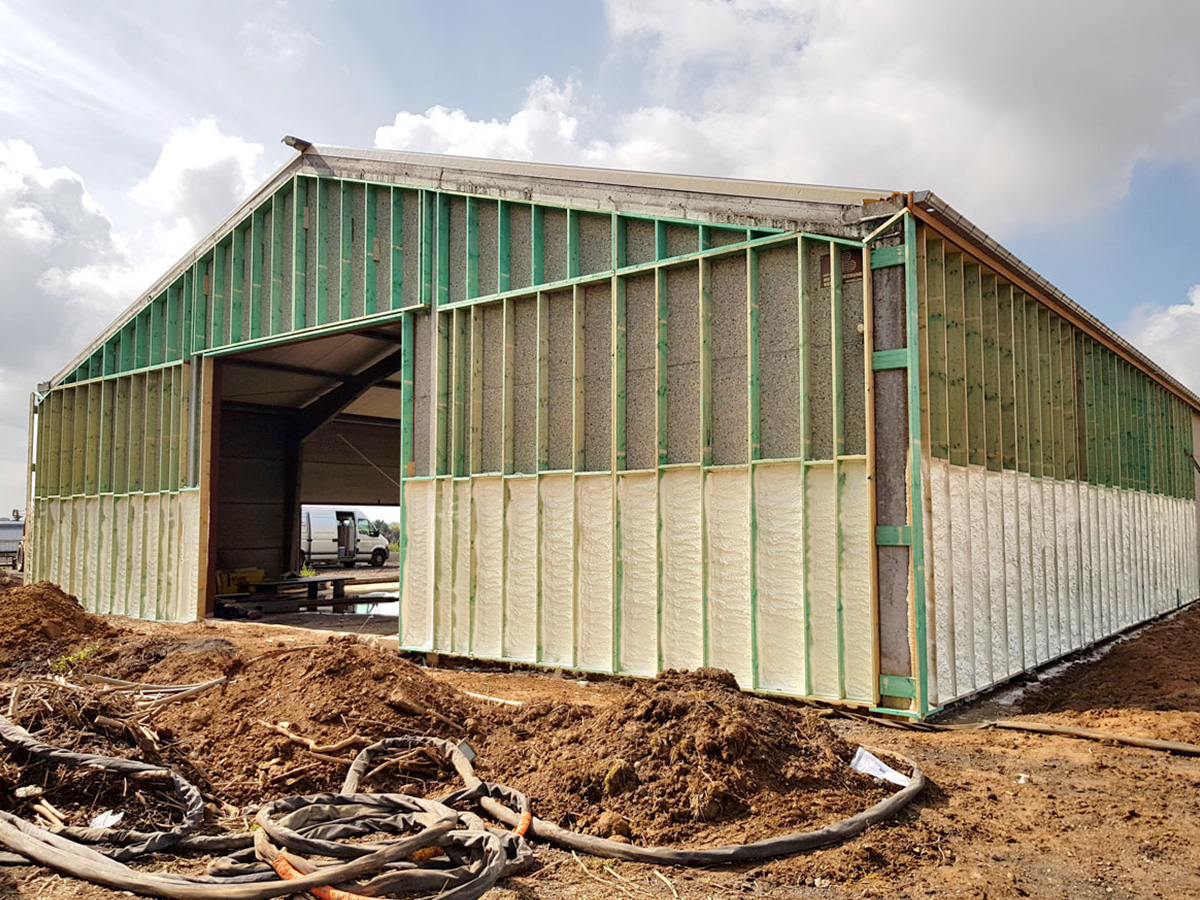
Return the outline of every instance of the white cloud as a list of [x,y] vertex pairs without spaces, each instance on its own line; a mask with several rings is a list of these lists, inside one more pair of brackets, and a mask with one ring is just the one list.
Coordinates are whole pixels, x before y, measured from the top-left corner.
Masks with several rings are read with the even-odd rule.
[[415,150],[455,155],[551,162],[574,162],[604,157],[610,150],[605,144],[584,145],[578,139],[580,115],[587,113],[576,97],[576,85],[570,81],[561,86],[543,75],[529,87],[524,104],[507,120],[471,120],[463,110],[434,106],[421,115],[399,111],[393,124],[377,128],[375,147],[399,150]]
[[240,137],[223,134],[215,121],[209,117],[175,130],[165,144],[153,171],[131,191],[133,198],[159,219],[189,225],[191,238],[184,234],[175,240],[193,243],[230,213],[258,184],[264,175],[261,165],[264,149],[260,144],[248,142]]
[[245,22],[240,30],[240,35],[246,43],[244,53],[248,58],[260,62],[273,63],[283,68],[293,68],[299,65],[313,48],[321,44],[317,37],[295,23],[296,15],[286,0],[275,0],[259,7],[252,18]]
[[1195,392],[1200,393],[1200,283],[1189,288],[1186,303],[1167,306],[1148,304],[1138,308],[1131,314],[1126,331],[1131,341],[1163,368]]
[[1200,26],[1200,5],[1059,3],[958,4],[942,0],[920,4],[809,2],[786,0],[608,0],[607,15],[615,46],[613,64],[631,66],[644,75],[651,103],[618,110],[597,137],[581,137],[589,113],[579,85],[538,79],[522,107],[509,120],[473,121],[465,111],[437,106],[420,115],[402,112],[376,135],[376,146],[478,155],[901,189],[932,188],[1000,237],[1024,225],[1080,220],[1107,207],[1126,193],[1132,171],[1142,161],[1195,163],[1200,154],[1199,54],[1193,49]]
[[205,120],[180,129],[167,141],[153,170],[131,191],[146,216],[134,230],[118,231],[100,204],[89,194],[80,175],[68,168],[44,166],[34,148],[22,140],[0,141],[0,272],[4,273],[5,328],[0,331],[0,510],[23,503],[27,398],[36,385],[55,374],[73,354],[87,344],[196,241],[218,224],[261,179],[262,146],[223,134],[213,121]]

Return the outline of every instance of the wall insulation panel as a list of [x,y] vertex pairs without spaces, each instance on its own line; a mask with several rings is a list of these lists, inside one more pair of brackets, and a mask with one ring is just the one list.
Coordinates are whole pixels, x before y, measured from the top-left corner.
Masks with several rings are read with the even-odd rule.
[[1185,403],[1104,346],[934,232],[922,230],[922,324],[925,331],[928,375],[922,386],[924,489],[928,525],[927,584],[933,640],[930,703],[941,704],[976,692],[1191,601],[1198,595],[1196,482],[1188,460],[1194,452],[1190,410]]
[[[414,342],[414,370],[431,373],[422,395],[446,397],[446,404],[417,403],[413,426],[437,471],[404,478],[410,551],[404,563],[401,632],[404,647],[642,675],[709,664],[731,670],[745,687],[871,704],[877,700],[870,495],[863,433],[867,347],[861,248],[797,235],[702,243],[696,228],[670,225],[652,231],[654,256],[639,265],[587,275],[572,290],[520,295],[415,314],[416,330],[446,336],[446,353],[437,355],[435,339]],[[579,251],[578,240],[611,232],[573,214],[543,220],[548,248],[540,263],[573,273],[601,266],[603,253]],[[792,397],[790,410],[772,409],[768,446],[762,447],[761,363],[765,345],[773,398]],[[824,427],[824,458],[808,458],[812,422]],[[534,443],[514,473],[512,435]],[[611,228],[641,235],[633,221],[618,220]],[[799,382],[822,383],[822,391],[803,394]]]
[[[55,388],[41,404],[37,424],[39,470],[33,498],[27,567],[30,578],[53,581],[76,596],[89,611],[181,622],[195,617],[200,525],[199,493],[190,475],[188,434],[195,433],[191,397],[193,365],[175,362],[133,375],[110,377]],[[145,346],[173,346],[164,330],[165,323],[174,321],[174,310],[164,302],[158,336]]]

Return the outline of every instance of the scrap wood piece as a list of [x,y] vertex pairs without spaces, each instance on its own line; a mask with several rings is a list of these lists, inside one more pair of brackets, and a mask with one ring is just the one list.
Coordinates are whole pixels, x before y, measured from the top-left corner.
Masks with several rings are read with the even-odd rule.
[[332,761],[343,762],[340,758],[326,755],[342,751],[358,744],[364,745],[370,743],[368,739],[359,735],[353,735],[332,744],[320,745],[313,739],[304,737],[291,731],[282,724],[272,723],[259,719],[258,724],[278,733],[306,749],[320,758],[327,758]]

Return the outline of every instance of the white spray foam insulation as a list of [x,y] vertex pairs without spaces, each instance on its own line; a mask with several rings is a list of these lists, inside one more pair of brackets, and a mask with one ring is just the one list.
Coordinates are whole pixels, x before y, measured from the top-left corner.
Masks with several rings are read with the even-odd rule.
[[473,654],[490,657],[497,657],[503,654],[502,640],[504,611],[504,484],[501,477],[478,477],[471,480],[472,495],[473,545],[471,549],[475,570],[475,617]]
[[688,468],[662,471],[660,483],[661,549],[662,559],[662,656],[664,668],[692,668],[703,665],[702,600],[702,572],[704,564],[701,534],[702,473],[699,469]]
[[969,526],[971,554],[969,562],[973,635],[973,649],[976,683],[985,684],[992,682],[992,661],[991,618],[988,535],[989,511],[985,469],[970,467],[967,471],[967,486],[969,501]]
[[541,627],[542,635],[542,662],[572,665],[575,643],[575,552],[573,475],[543,475],[539,480],[542,522],[541,553],[542,593]]
[[436,483],[435,527],[437,531],[433,590],[434,604],[434,634],[435,648],[450,650],[455,649],[453,621],[454,606],[453,601],[454,577],[453,551],[454,527],[453,507],[455,494],[454,481],[440,478]]
[[174,608],[174,621],[192,621],[200,614],[195,601],[195,586],[199,584],[200,568],[199,554],[202,519],[201,500],[199,491],[183,491],[178,496],[182,523],[181,552],[183,564],[180,568],[182,579],[176,593],[176,604]]
[[538,551],[538,487],[536,478],[516,478],[506,480],[507,504],[504,512],[506,524],[506,570],[504,632],[504,654],[506,658],[533,661],[537,657]]
[[472,609],[471,596],[473,588],[472,569],[472,534],[471,483],[468,479],[449,482],[452,486],[452,502],[450,518],[453,526],[453,542],[447,544],[452,570],[452,648],[454,652],[466,654],[474,652],[472,626]]
[[1019,474],[1006,471],[1001,475],[1001,502],[1003,522],[1003,573],[1006,633],[1006,656],[1010,674],[1024,669],[1022,590],[1020,519],[1017,513],[1018,506]]
[[[153,494],[142,494],[142,537],[145,547],[145,555],[142,559],[142,563],[145,567],[145,584],[142,597],[142,618],[147,619],[154,618],[158,593],[158,498]],[[77,589],[71,593],[77,593]]]
[[757,559],[758,621],[757,625],[760,685],[764,689],[801,694],[805,692],[805,642],[804,599],[802,466],[798,464],[758,465],[755,469],[755,493],[758,525],[756,547]]
[[401,646],[413,649],[431,649],[434,645],[433,620],[433,603],[434,537],[437,526],[434,516],[434,498],[437,485],[435,481],[409,481],[404,484],[406,550],[400,600]]
[[[1178,596],[1190,601],[1196,592],[1194,553],[1196,525],[1194,502],[1114,488],[1036,479],[1025,474],[971,468],[965,479],[943,460],[929,460],[933,534],[931,562],[938,616],[944,612],[944,599],[936,593],[945,579],[938,570],[948,565],[956,570],[961,560],[962,532],[968,532],[973,580],[988,578],[993,631],[1001,622],[1006,634],[992,634],[993,670],[990,681],[983,681],[977,659],[970,661],[952,643],[962,632],[935,622],[939,704],[985,687],[1021,669],[1023,649],[1027,668],[1049,661],[1134,624],[1175,608]],[[943,495],[945,484],[963,480],[973,483],[969,519],[957,514],[964,506]],[[986,497],[987,518],[981,544],[974,517],[980,492]],[[999,558],[991,544],[998,534],[1004,551]],[[1004,519],[998,529],[990,520],[994,514]],[[1005,617],[998,616],[1000,603],[1005,604]],[[957,693],[946,690],[953,681]],[[971,610],[978,620],[980,607]]]
[[578,660],[582,667],[608,670],[612,668],[613,645],[612,619],[613,611],[612,480],[610,475],[589,475],[576,477],[576,510],[578,569]]
[[750,508],[749,475],[746,469],[709,471],[705,480],[705,497],[708,558],[708,630],[709,664],[732,672],[743,687],[753,686],[750,604],[751,584],[750,543]]
[[[935,588],[934,541],[934,532],[936,525],[932,512],[932,485],[934,478],[926,458],[925,462],[921,501],[924,515],[925,526],[922,530],[924,542],[924,566],[928,694],[930,706],[940,705],[942,677],[938,651],[938,639],[940,624],[938,618],[938,599]],[[910,594],[916,586],[910,580]]]
[[97,565],[103,550],[94,543],[100,537],[99,522],[99,497],[87,497],[82,500],[85,525],[83,537],[85,544],[85,550],[82,559],[90,560],[92,564],[84,567],[84,590],[80,597],[84,602],[84,606],[91,612],[97,613],[101,611],[98,575],[101,567]]
[[807,470],[807,519],[808,549],[806,561],[811,627],[811,642],[810,646],[813,695],[837,699],[839,693],[839,653],[837,628],[838,526],[836,511],[836,476],[832,466],[813,466]]
[[938,666],[937,671],[938,696],[943,700],[958,696],[955,659],[955,637],[952,548],[950,538],[950,520],[948,486],[948,463],[940,459],[928,459],[928,466],[931,494],[931,521],[928,530],[932,535],[932,553],[926,558],[934,590],[936,622],[935,627]]
[[620,650],[621,672],[652,676],[657,670],[658,555],[657,475],[653,473],[619,476],[618,497],[621,526],[620,556],[622,563]]
[[991,630],[991,662],[994,681],[1014,673],[1009,656],[1007,619],[1008,609],[1006,601],[1005,526],[1004,493],[1006,480],[1002,474],[988,471],[985,476],[984,489],[986,493],[988,515],[985,525],[985,544],[987,552],[987,565],[989,606]]
[[840,528],[842,537],[841,584],[843,615],[845,685],[847,698],[866,702],[875,702],[877,692],[874,663],[877,632],[872,608],[870,575],[872,568],[872,546],[866,461],[847,461],[842,462],[843,484],[839,508]]
[[1044,548],[1046,571],[1046,660],[1056,658],[1060,653],[1062,612],[1061,603],[1062,595],[1059,589],[1059,571],[1062,560],[1059,538],[1056,483],[1045,478],[1041,483],[1043,502],[1043,524],[1045,539]]
[[967,469],[962,466],[947,466],[950,517],[949,526],[952,537],[952,580],[953,584],[956,669],[959,692],[972,690],[976,684],[974,617],[974,597],[972,583],[972,549],[969,523],[971,495]]

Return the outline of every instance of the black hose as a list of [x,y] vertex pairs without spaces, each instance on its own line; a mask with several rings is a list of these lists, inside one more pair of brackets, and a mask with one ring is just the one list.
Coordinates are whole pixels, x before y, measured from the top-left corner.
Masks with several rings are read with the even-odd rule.
[[[11,860],[30,860],[106,887],[174,900],[263,900],[328,885],[375,896],[400,891],[434,891],[447,900],[476,900],[502,877],[525,870],[534,859],[524,836],[492,829],[476,814],[452,806],[476,803],[497,820],[513,827],[530,815],[529,833],[561,846],[599,856],[678,866],[707,866],[789,855],[846,840],[904,808],[924,788],[925,776],[913,761],[909,785],[862,812],[821,829],[743,844],[700,850],[640,847],[573,832],[532,816],[529,799],[518,790],[479,779],[464,752],[454,743],[428,736],[403,736],[384,739],[361,750],[348,770],[341,792],[288,797],[265,804],[258,810],[254,835],[194,836],[203,812],[198,790],[172,771],[172,784],[188,805],[183,823],[167,832],[151,833],[115,829],[41,828],[8,813],[0,813],[0,844],[17,854]],[[461,778],[463,787],[435,800],[401,794],[359,793],[361,777],[383,758],[413,748],[428,748],[449,763]],[[59,765],[91,765],[124,775],[162,768],[137,761],[77,753],[43,744],[0,715],[0,742]],[[218,846],[239,851],[211,864],[205,876],[135,872],[123,860],[165,849],[210,851]],[[281,881],[273,867],[286,852],[288,863],[303,875]],[[413,862],[413,853],[425,847],[437,847],[441,854]],[[343,843],[346,839],[385,834],[387,839],[370,843]],[[337,863],[317,865],[304,858],[304,854],[334,859]],[[10,862],[9,854],[0,854],[0,863]]]

